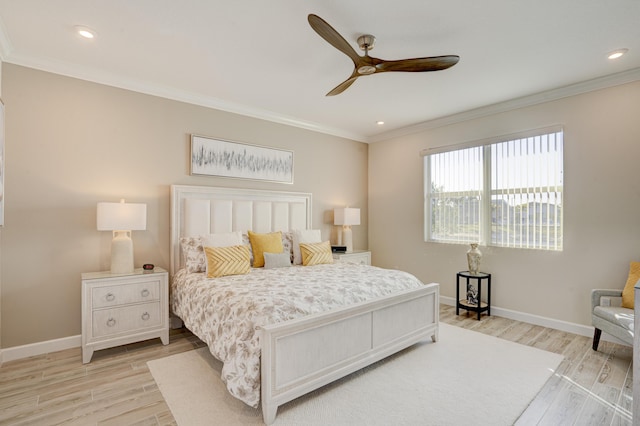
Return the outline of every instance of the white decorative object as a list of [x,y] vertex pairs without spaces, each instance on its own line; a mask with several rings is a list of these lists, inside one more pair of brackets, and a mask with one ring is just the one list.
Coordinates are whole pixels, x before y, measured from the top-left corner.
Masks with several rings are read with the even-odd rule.
[[470,243],[471,248],[467,252],[468,268],[469,272],[474,275],[477,275],[482,257],[482,252],[478,248],[478,243]]
[[113,231],[113,237],[111,245],[111,268],[110,270],[112,274],[125,274],[132,273],[134,269],[133,244],[131,238],[131,230],[146,230],[146,204],[132,203],[125,203],[123,198],[120,203],[102,202],[98,203],[97,208],[97,229],[101,231]]
[[351,225],[360,225],[360,208],[344,208],[334,209],[334,225],[342,225],[342,245],[346,246],[347,252],[353,252],[353,243]]
[[168,272],[157,267],[152,272],[136,269],[132,274],[126,275],[104,272],[82,273],[82,353],[83,363],[89,363],[94,351],[154,338],[160,337],[164,345],[169,344],[168,281]]

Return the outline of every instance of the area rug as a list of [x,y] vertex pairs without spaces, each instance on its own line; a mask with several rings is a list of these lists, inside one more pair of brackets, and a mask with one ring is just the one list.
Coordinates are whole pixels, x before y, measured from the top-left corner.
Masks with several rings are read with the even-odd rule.
[[[434,343],[429,339],[362,370],[279,407],[274,425],[459,425],[463,424],[484,425],[512,425],[518,418],[562,361],[563,356],[441,323],[439,341]],[[148,362],[149,368],[162,394],[179,426],[216,425],[263,425],[261,410],[249,407],[229,394],[220,378],[221,363],[210,354],[206,347]]]

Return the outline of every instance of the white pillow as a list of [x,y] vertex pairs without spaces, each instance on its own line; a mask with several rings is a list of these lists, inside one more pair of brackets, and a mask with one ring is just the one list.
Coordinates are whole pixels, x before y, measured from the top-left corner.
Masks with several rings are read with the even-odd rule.
[[[237,232],[221,233],[209,234],[201,235],[200,239],[203,247],[217,247],[215,248],[243,245],[242,236],[241,232]],[[205,261],[205,271],[207,275],[209,274],[208,265],[209,262]]]
[[241,232],[230,232],[228,233],[221,233],[209,234],[201,235],[201,239],[203,247],[227,247],[231,246],[242,245],[242,236]]
[[322,242],[320,230],[316,229],[314,230],[292,230],[294,264],[298,265],[302,264],[302,257],[300,249],[300,243],[318,243]]

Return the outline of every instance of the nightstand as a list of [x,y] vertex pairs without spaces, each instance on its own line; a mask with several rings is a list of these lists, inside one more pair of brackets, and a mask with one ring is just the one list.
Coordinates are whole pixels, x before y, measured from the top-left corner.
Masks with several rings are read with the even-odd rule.
[[355,263],[360,264],[367,265],[371,265],[371,252],[366,250],[353,250],[355,251],[344,253],[333,253],[333,259],[338,261]]
[[161,268],[156,268],[151,271],[136,269],[132,274],[112,274],[108,271],[87,273],[82,273],[82,353],[83,363],[89,363],[94,351],[154,338],[160,337],[164,345],[169,344],[168,281],[168,272]]
[[[477,312],[477,319],[480,320],[482,312],[486,311],[488,316],[490,316],[491,296],[491,273],[478,272],[474,274],[468,271],[462,271],[457,273],[456,294],[456,315],[458,315],[461,308],[468,312],[470,311]],[[475,279],[477,283],[477,300],[473,301],[469,300],[470,281]],[[481,300],[482,294],[482,281],[487,280],[487,299],[486,303]],[[461,277],[466,280],[465,293],[465,298],[460,298],[460,291]],[[465,280],[462,280],[462,284],[465,284]]]

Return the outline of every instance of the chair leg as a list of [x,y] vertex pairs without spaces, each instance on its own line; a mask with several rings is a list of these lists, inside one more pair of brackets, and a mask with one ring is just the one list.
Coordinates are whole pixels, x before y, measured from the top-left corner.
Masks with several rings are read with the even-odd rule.
[[602,331],[599,329],[595,328],[594,333],[592,349],[595,351],[597,351],[601,335]]

